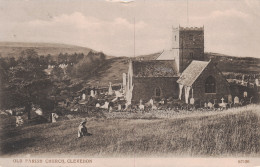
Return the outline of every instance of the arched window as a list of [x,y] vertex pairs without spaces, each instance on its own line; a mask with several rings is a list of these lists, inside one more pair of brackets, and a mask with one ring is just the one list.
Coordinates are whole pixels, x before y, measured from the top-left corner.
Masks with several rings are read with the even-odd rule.
[[160,97],[161,95],[161,90],[158,86],[156,89],[155,87],[155,96]]
[[216,85],[215,78],[211,76],[210,76],[206,79],[205,84],[205,93],[216,93]]

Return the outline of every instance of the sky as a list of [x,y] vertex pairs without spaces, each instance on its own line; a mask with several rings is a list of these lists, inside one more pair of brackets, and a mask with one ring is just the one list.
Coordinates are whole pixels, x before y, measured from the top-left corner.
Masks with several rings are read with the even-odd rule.
[[171,48],[171,40],[172,27],[178,27],[179,25],[183,27],[200,27],[204,26],[205,44],[205,52],[212,52],[242,57],[260,57],[260,0],[148,0],[131,0],[127,3],[117,0],[0,0],[0,41],[21,42],[34,42],[57,43],[71,44],[86,47],[115,56],[129,56],[149,54],[169,49]]

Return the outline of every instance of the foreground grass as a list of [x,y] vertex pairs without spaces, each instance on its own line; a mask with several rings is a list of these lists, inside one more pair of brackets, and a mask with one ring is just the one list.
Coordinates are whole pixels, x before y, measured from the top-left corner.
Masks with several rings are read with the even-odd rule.
[[89,132],[94,135],[78,139],[77,134],[78,119],[48,124],[37,125],[18,129],[2,130],[0,134],[1,142],[1,156],[13,156],[30,154],[33,156],[43,156],[60,155],[101,157],[122,156],[215,156],[221,157],[236,156],[249,156],[254,157],[260,155],[260,121],[259,106],[253,105],[251,106],[229,110],[223,112],[199,113],[177,116],[176,118],[130,119],[119,119],[115,118],[107,119],[102,118],[89,120],[87,124]]

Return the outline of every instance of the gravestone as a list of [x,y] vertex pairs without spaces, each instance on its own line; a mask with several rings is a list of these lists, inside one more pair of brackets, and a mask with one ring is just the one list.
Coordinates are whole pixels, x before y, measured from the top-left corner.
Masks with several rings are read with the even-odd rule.
[[119,91],[115,91],[115,94],[117,98],[120,97],[122,97],[122,93]]
[[239,104],[239,98],[236,96],[234,99],[234,104]]
[[141,98],[140,100],[139,109],[142,110],[144,110],[144,105],[142,104],[143,102]]
[[232,95],[229,94],[228,97],[228,103],[232,103]]
[[208,107],[211,108],[213,107],[213,104],[210,102],[208,102]]
[[194,98],[191,98],[190,100],[190,104],[193,105],[195,101]]
[[82,100],[85,100],[86,98],[86,94],[84,92],[82,95]]
[[144,110],[144,105],[139,105],[139,109],[142,110]]
[[57,121],[56,119],[58,118],[58,115],[56,113],[52,113],[52,123],[54,122],[58,122]]
[[99,102],[98,104],[97,102],[96,107],[99,108],[100,106]]
[[152,107],[152,110],[156,110],[157,108],[154,104]]
[[247,95],[248,95],[246,91],[244,91],[243,96],[243,97],[247,97]]
[[113,107],[111,106],[109,106],[109,112],[112,112],[113,111]]
[[222,102],[218,105],[221,107],[222,107],[226,108],[226,104],[228,104],[224,102],[224,98],[222,96],[221,100]]
[[113,94],[112,87],[112,83],[110,81],[109,84],[108,95],[112,95]]
[[109,102],[106,101],[105,103],[101,108],[109,109],[108,108]]
[[154,103],[153,104],[153,99],[149,99],[151,100],[149,102],[152,107]]
[[24,122],[23,121],[22,117],[20,116],[16,116],[16,127],[22,126]]
[[224,101],[224,98],[223,97],[221,99],[223,105]]
[[90,96],[93,97],[95,97],[94,90],[91,90],[90,92]]
[[120,111],[122,109],[121,104],[118,104],[118,110]]
[[43,115],[43,113],[41,109],[39,108],[35,110],[35,113],[38,115]]

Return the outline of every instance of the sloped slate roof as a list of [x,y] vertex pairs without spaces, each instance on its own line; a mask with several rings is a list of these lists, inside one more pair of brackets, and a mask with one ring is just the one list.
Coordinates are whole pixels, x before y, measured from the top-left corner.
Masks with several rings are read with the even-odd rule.
[[155,59],[158,60],[174,60],[174,54],[173,50],[165,50]]
[[193,60],[189,66],[185,69],[180,77],[177,81],[177,83],[187,86],[192,86],[192,85],[200,75],[207,66],[208,66],[209,62],[203,61],[201,61]]
[[174,77],[178,76],[178,72],[175,61],[173,60],[150,60],[146,61],[132,61],[133,69],[133,73],[134,77]]

